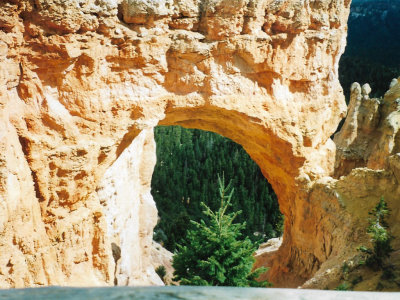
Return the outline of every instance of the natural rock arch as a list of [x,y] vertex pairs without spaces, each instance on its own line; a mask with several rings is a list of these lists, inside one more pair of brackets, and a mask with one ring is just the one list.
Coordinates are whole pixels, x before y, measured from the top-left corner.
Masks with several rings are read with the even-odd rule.
[[[262,172],[271,184],[278,197],[280,209],[286,218],[283,244],[280,250],[263,258],[263,263],[272,267],[267,278],[277,285],[296,287],[308,279],[331,254],[335,237],[331,235],[331,225],[338,221],[332,216],[325,216],[320,206],[327,204],[311,202],[309,198],[313,181],[327,175],[331,171],[332,154],[335,153],[329,140],[323,145],[314,150],[307,149],[302,154],[298,149],[304,147],[304,143],[300,146],[290,143],[290,139],[283,138],[273,130],[267,127],[268,125],[276,129],[280,125],[266,121],[262,126],[260,120],[250,114],[213,106],[194,108],[174,108],[166,110],[166,118],[160,121],[159,125],[177,125],[216,132],[233,140],[243,146],[250,156],[260,167]],[[328,205],[339,210],[338,203],[334,201]],[[330,218],[328,224],[324,224],[319,221],[324,218]],[[313,239],[310,238],[309,234],[313,234]],[[292,265],[290,271],[287,266]]]
[[[349,1],[254,1],[250,0],[180,1],[159,8],[154,1],[125,0],[118,12],[118,2],[100,1],[80,5],[76,0],[70,0],[66,5],[62,0],[29,2],[13,0],[2,3],[0,57],[0,77],[6,84],[0,87],[1,138],[0,165],[0,194],[2,198],[0,232],[0,265],[5,266],[0,275],[0,286],[27,286],[52,284],[83,285],[113,284],[116,272],[111,243],[129,239],[127,230],[120,222],[113,232],[108,219],[138,220],[135,229],[140,241],[135,256],[121,252],[121,259],[125,258],[119,284],[147,283],[155,273],[147,263],[155,212],[149,192],[151,174],[155,159],[152,128],[158,124],[183,126],[215,131],[241,144],[261,168],[278,195],[281,210],[286,216],[283,247],[267,263],[272,265],[269,275],[272,281],[287,286],[302,284],[317,271],[321,273],[335,261],[330,259],[342,254],[353,227],[351,213],[343,208],[336,184],[345,184],[330,177],[334,172],[335,146],[330,137],[345,112],[344,98],[338,80],[338,62],[344,48]],[[137,210],[130,215],[115,195],[124,191],[115,186],[122,182],[118,161],[126,155],[131,169]]]
[[[150,192],[151,175],[155,164],[155,147],[152,127],[141,131],[112,166],[107,169],[105,177],[99,185],[97,192],[105,208],[105,215],[109,225],[108,234],[122,249],[121,264],[125,269],[120,271],[119,284],[131,284],[158,283],[152,272],[151,253],[152,230],[156,224],[157,213]],[[278,195],[281,209],[289,221],[296,220],[303,225],[307,222],[314,226],[318,219],[323,217],[317,207],[308,207],[303,202],[309,190],[310,179],[302,177],[300,168],[304,166],[305,158],[293,155],[291,144],[277,136],[243,113],[214,106],[204,105],[197,107],[184,107],[172,108],[166,104],[165,118],[159,121],[158,125],[180,125],[186,127],[213,131],[232,139],[242,145],[259,165]],[[284,286],[296,286],[304,282],[330,254],[331,248],[316,258],[314,251],[321,252],[320,248],[331,247],[332,239],[327,237],[328,230],[321,226],[319,239],[309,240],[310,232],[314,235],[316,231],[298,232],[298,228],[292,229],[292,222],[286,222],[285,227],[284,243],[281,252],[267,259],[270,266],[275,260],[275,265],[269,273],[269,279]],[[290,275],[282,273],[282,267],[290,262],[300,263],[301,270],[292,270]],[[294,243],[294,236],[302,236],[299,244]],[[143,262],[139,264],[136,258],[142,256]],[[302,239],[308,239],[306,248]],[[319,211],[315,216],[310,210]],[[295,214],[300,212],[301,216],[296,218]],[[293,210],[298,206],[302,206],[302,209]],[[130,238],[126,238],[126,234],[131,234]],[[125,235],[125,242],[120,240]],[[293,258],[291,251],[295,251]],[[130,228],[126,223],[131,223]],[[327,152],[331,155],[335,152]]]
[[[280,209],[286,218],[282,249],[262,260],[264,264],[272,267],[267,278],[278,285],[295,287],[302,284],[319,266],[329,255],[315,257],[314,251],[326,242],[320,240],[312,242],[304,249],[303,242],[295,244],[296,235],[304,235],[302,239],[308,239],[309,232],[298,232],[298,228],[292,228],[293,224],[289,222],[296,219],[295,214],[303,211],[295,209],[299,206],[304,206],[303,200],[307,195],[309,181],[305,180],[303,176],[307,177],[301,169],[305,164],[307,158],[294,151],[295,146],[265,126],[261,125],[261,120],[256,117],[250,117],[245,113],[214,106],[207,105],[197,108],[166,108],[165,118],[158,123],[162,125],[179,125],[185,127],[212,131],[229,138],[243,146],[250,156],[260,167],[262,172],[272,186],[278,197]],[[292,257],[291,251],[304,251],[303,256],[300,260],[305,259],[297,270],[290,270],[291,274],[286,274],[285,267],[292,260],[299,259]],[[314,223],[318,220],[310,220],[315,217],[308,212],[297,218],[298,222],[305,222]],[[329,162],[329,157],[332,153],[323,149]]]

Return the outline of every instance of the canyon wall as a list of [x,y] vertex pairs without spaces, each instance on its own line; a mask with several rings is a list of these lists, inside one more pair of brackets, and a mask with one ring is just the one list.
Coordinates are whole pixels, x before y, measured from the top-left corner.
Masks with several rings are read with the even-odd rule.
[[[338,150],[330,138],[346,111],[342,89],[338,81],[338,62],[344,49],[350,0],[291,1],[263,0],[96,0],[10,0],[0,3],[0,201],[0,287],[15,287],[49,285],[67,285],[160,284],[151,263],[152,231],[158,216],[150,192],[150,182],[155,160],[153,129],[157,124],[177,125],[214,131],[240,143],[259,166],[278,196],[281,210],[285,216],[285,230],[281,248],[262,263],[270,266],[269,279],[280,286],[315,285],[337,259],[351,255],[355,250],[344,251],[349,243],[366,234],[361,232],[365,210],[356,211],[363,198],[361,185],[368,189],[382,179],[394,184],[396,177],[389,171],[371,170],[397,165],[396,155],[387,162],[387,156],[394,153],[396,146],[381,154],[365,156],[362,164],[358,156],[349,156],[346,151],[357,144],[357,136],[350,138],[355,121],[348,121],[337,140]],[[391,143],[381,134],[381,146]],[[397,136],[389,125],[394,143]],[[372,130],[379,130],[378,120]],[[372,199],[365,208],[373,206]]]
[[390,262],[397,271],[400,267],[400,172],[400,131],[400,78],[393,79],[388,90],[382,98],[370,98],[371,89],[368,84],[361,85],[355,82],[351,87],[351,96],[347,117],[341,130],[335,135],[334,140],[337,146],[334,177],[328,179],[326,183],[316,185],[310,195],[310,199],[317,197],[327,200],[333,198],[337,198],[344,213],[348,215],[341,228],[333,228],[342,233],[341,245],[338,245],[339,251],[337,256],[327,260],[315,274],[303,286],[308,287],[323,287],[328,285],[330,280],[340,278],[343,274],[342,268],[344,260],[351,264],[355,262],[358,254],[356,248],[362,245],[370,247],[370,237],[365,235],[368,224],[369,213],[376,206],[380,198],[384,197],[390,211],[388,222],[390,232],[394,237],[392,244],[394,251],[391,255]]

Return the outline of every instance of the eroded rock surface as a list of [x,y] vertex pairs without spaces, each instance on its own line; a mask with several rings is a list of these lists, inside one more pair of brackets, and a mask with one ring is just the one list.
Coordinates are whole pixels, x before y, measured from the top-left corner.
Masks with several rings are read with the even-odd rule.
[[134,285],[138,286],[149,285],[164,285],[155,272],[152,261],[153,245],[152,246],[153,229],[157,222],[157,210],[150,192],[151,176],[156,162],[153,129],[146,129],[141,132],[105,173],[97,191],[100,202],[103,206],[107,227],[107,235],[112,246],[115,268],[114,283],[120,285]]
[[[400,227],[398,221],[400,217],[400,172],[399,134],[400,114],[400,78],[392,81],[389,89],[382,98],[369,98],[370,88],[368,84],[361,87],[358,83],[353,83],[347,118],[341,130],[335,135],[334,140],[337,146],[335,169],[335,179],[329,177],[324,184],[315,185],[310,195],[311,199],[317,196],[325,203],[330,199],[337,198],[344,214],[349,215],[343,219],[342,228],[332,228],[332,233],[338,230],[343,238],[335,241],[340,246],[332,248],[340,249],[337,253],[325,262],[314,276],[303,285],[308,288],[322,288],[329,285],[329,281],[334,281],[343,276],[342,266],[345,261],[350,263],[357,254],[356,248],[361,245],[370,245],[370,239],[366,234],[366,229],[368,225],[368,214],[377,204],[380,198],[384,197],[391,212],[389,220],[389,229],[394,238],[392,244],[394,251],[391,258],[391,262],[396,269],[400,268]],[[376,289],[376,283],[370,289]]]
[[[285,215],[285,230],[282,245],[270,261],[269,279],[279,286],[296,286],[326,271],[329,265],[346,256],[345,250],[355,231],[363,234],[358,227],[372,202],[356,218],[351,208],[364,199],[360,193],[353,199],[351,184],[383,180],[393,183],[393,193],[397,192],[395,171],[379,171],[375,169],[396,166],[396,137],[380,136],[379,145],[387,145],[388,151],[366,155],[368,169],[349,170],[362,165],[348,157],[346,163],[336,156],[334,143],[330,138],[346,110],[341,87],[338,81],[338,62],[345,45],[349,0],[304,1],[300,0],[183,0],[179,1],[133,0],[116,1],[44,0],[7,0],[0,3],[0,214],[0,286],[7,287],[50,285],[99,285],[153,283],[154,267],[150,266],[151,229],[156,219],[156,212],[148,190],[154,161],[154,143],[150,132],[156,124],[177,125],[215,131],[241,144],[260,167],[278,195],[281,210]],[[363,122],[378,131],[382,124],[372,119]],[[343,154],[352,142],[342,140],[337,142]],[[336,174],[350,174],[342,179],[332,178],[337,157]],[[398,88],[396,83],[387,96],[391,99]],[[374,108],[374,102],[352,106]],[[385,125],[393,136],[397,136],[393,125]]]
[[369,96],[371,89],[367,83],[361,87],[358,83],[354,83],[351,88],[351,97],[348,116],[340,132],[336,134],[334,140],[337,146],[335,169],[335,176],[347,175],[354,167],[367,167],[371,169],[387,169],[391,163],[397,161],[396,155],[400,150],[400,131],[400,112],[400,88],[397,79],[393,79],[388,90],[383,98],[379,99],[375,98],[370,99]]

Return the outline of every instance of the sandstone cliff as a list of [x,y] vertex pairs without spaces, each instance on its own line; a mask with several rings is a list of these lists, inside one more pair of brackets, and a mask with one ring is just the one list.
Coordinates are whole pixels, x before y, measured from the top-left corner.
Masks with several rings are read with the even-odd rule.
[[[399,126],[400,120],[400,78],[392,81],[389,89],[382,98],[369,99],[370,88],[367,83],[361,87],[358,83],[354,83],[351,88],[351,97],[346,120],[340,132],[336,134],[334,140],[337,146],[334,179],[330,178],[322,185],[317,185],[311,193],[311,197],[316,195],[322,199],[337,198],[344,213],[348,214],[347,220],[340,229],[342,235],[341,248],[337,256],[326,262],[314,276],[304,285],[308,287],[321,287],[329,285],[330,280],[339,278],[342,274],[341,268],[344,261],[352,261],[357,254],[356,247],[362,245],[369,245],[369,238],[365,233],[369,211],[373,209],[379,200],[383,196],[391,212],[389,227],[395,238],[392,243],[394,250],[390,261],[398,271],[400,267],[400,227],[398,221],[400,217],[400,180]],[[378,282],[368,288],[376,289]]]
[[[278,195],[281,210],[285,215],[285,230],[281,248],[264,263],[271,266],[268,277],[279,286],[299,286],[314,275],[319,278],[340,259],[354,253],[350,245],[366,235],[361,230],[367,210],[373,206],[374,197],[382,191],[394,208],[397,189],[395,124],[389,125],[382,120],[363,123],[378,131],[379,144],[389,147],[383,152],[367,154],[348,156],[345,149],[357,149],[358,138],[347,132],[337,139],[339,153],[330,137],[347,110],[338,80],[338,62],[345,45],[349,0],[304,1],[300,0],[201,0],[159,1],[154,0],[94,1],[66,0],[8,0],[0,3],[0,233],[0,287],[17,287],[55,284],[67,285],[153,284],[157,282],[150,257],[152,230],[156,220],[156,211],[149,187],[155,157],[152,128],[158,124],[183,126],[215,131],[241,144],[260,167]],[[392,105],[382,105],[383,111],[396,115]],[[385,99],[395,96],[399,84],[395,84]],[[348,176],[335,179],[334,174]],[[351,132],[351,125],[343,128]],[[391,132],[391,138],[382,132]],[[353,167],[366,167],[350,171]]]

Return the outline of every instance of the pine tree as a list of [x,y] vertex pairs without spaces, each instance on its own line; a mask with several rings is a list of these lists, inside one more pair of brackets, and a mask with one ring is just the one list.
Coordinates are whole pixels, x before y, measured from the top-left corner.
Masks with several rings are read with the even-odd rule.
[[[233,210],[243,210],[243,213],[237,216],[236,222],[246,222],[247,226],[243,234],[247,236],[253,241],[261,239],[265,240],[276,236],[274,228],[279,219],[280,214],[276,196],[257,165],[249,156],[241,146],[222,136],[211,132],[183,128],[178,126],[159,126],[154,129],[157,146],[157,161],[152,180],[152,193],[160,215],[160,222],[157,226],[154,238],[163,243],[164,247],[173,252],[176,248],[176,244],[186,231],[190,223],[181,222],[182,218],[181,213],[186,213],[189,219],[199,221],[202,215],[202,208],[199,203],[203,202],[213,210],[219,209],[218,195],[218,187],[210,183],[219,174],[223,173],[231,179],[236,189],[231,201]],[[157,234],[161,232],[165,234]]]
[[193,228],[188,231],[185,239],[182,245],[178,245],[178,250],[173,257],[173,266],[175,270],[174,274],[175,276],[174,280],[179,281],[181,285],[238,286],[242,287],[251,286],[265,286],[269,283],[265,281],[259,283],[255,280],[261,273],[266,271],[266,268],[258,268],[252,272],[253,265],[255,260],[252,255],[259,245],[253,244],[248,237],[241,239],[241,232],[246,227],[246,223],[233,223],[234,219],[242,212],[227,213],[233,193],[233,188],[231,188],[231,181],[225,188],[224,180],[218,177],[220,200],[220,207],[216,212],[212,211],[208,206],[202,203],[204,218],[200,222],[192,221]]

